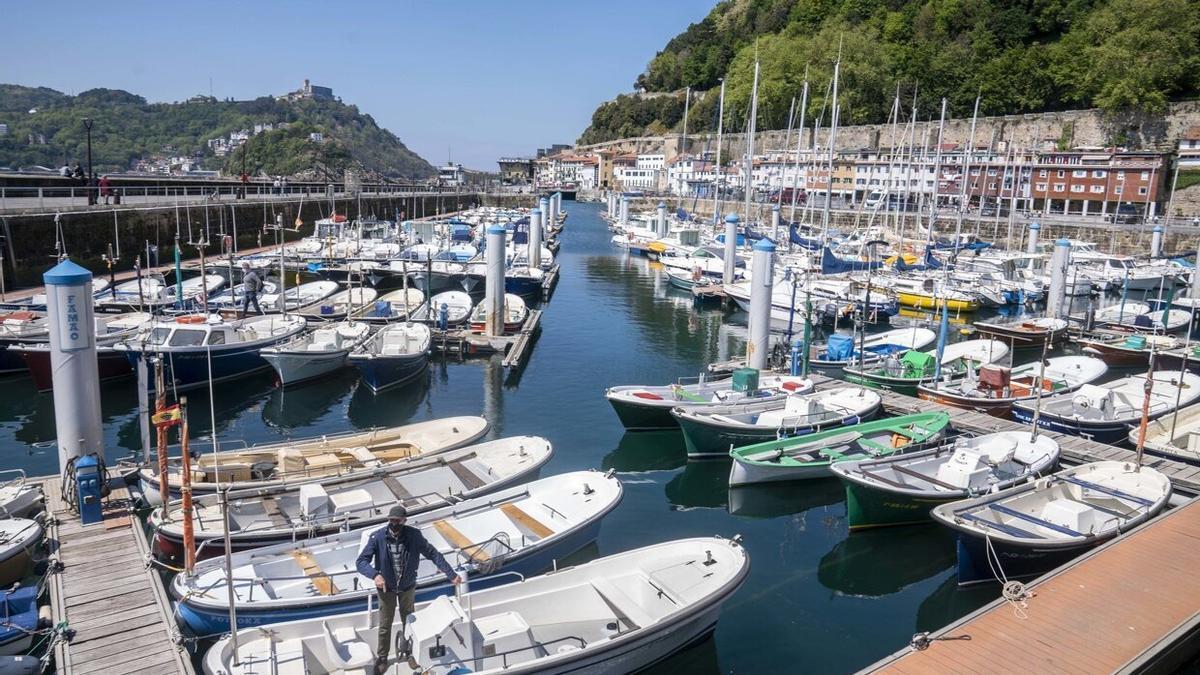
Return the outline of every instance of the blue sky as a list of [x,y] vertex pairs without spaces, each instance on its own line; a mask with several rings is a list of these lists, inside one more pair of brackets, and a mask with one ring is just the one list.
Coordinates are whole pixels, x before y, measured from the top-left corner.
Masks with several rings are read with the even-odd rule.
[[574,142],[598,103],[628,90],[645,65],[670,38],[707,14],[716,0],[493,1],[291,2],[158,2],[5,2],[0,31],[5,56],[0,59],[0,82],[49,87],[72,94],[94,87],[122,88],[155,101],[175,101],[210,91],[219,98],[243,99],[294,90],[306,76],[372,116],[430,162],[441,164],[450,156],[469,167],[495,170],[497,156],[531,154],[538,146]]

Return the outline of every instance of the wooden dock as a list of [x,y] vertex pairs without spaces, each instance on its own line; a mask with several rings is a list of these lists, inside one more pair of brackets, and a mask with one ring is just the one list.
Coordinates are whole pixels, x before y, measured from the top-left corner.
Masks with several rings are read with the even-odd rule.
[[556,263],[547,271],[543,278],[542,285],[542,300],[548,302],[557,284],[559,278],[560,266]]
[[[979,412],[960,409],[879,388],[885,411],[895,416],[937,410],[943,410],[951,415],[951,423],[954,428],[978,434],[1027,429],[1029,428],[1010,419],[1003,419]],[[1062,460],[1068,464],[1078,464],[1095,461],[1106,460],[1134,462],[1137,454],[1133,450],[1109,445],[1074,436],[1043,430],[1039,432],[1059,442]],[[1200,467],[1144,453],[1142,464],[1155,469],[1169,478],[1177,492],[1193,496],[1200,495]],[[819,373],[815,373],[810,376],[816,386],[844,386],[844,382]]]
[[972,673],[1007,672],[1048,673],[1171,672],[1194,657],[1200,644],[1200,585],[1195,581],[1195,571],[1200,564],[1200,503],[1192,501],[1044,576],[1027,587],[1033,594],[1020,609],[1000,599],[930,635],[926,647],[909,646],[862,671],[873,673]]
[[156,570],[145,566],[149,548],[139,519],[131,512],[132,501],[125,485],[114,482],[102,522],[84,527],[63,501],[59,477],[49,477],[42,482],[50,524],[47,533],[53,570],[49,584],[54,623],[68,625],[70,639],[58,642],[55,651],[56,672],[60,675],[83,675],[108,672],[135,675],[193,674],[189,656],[174,644],[175,623],[168,597]]
[[503,367],[515,367],[521,365],[527,357],[529,349],[539,329],[543,310],[530,310],[524,323],[516,332],[504,335],[488,336],[476,331],[461,329],[450,329],[443,331],[433,328],[432,347],[433,351],[444,354],[454,354],[463,357],[496,354],[504,354]]

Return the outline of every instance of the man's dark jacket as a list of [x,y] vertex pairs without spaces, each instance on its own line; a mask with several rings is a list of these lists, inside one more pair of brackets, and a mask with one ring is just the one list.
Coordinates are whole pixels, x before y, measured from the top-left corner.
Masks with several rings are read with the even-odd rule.
[[430,560],[451,580],[457,575],[438,550],[427,541],[419,529],[405,525],[400,534],[406,555],[403,579],[395,579],[395,571],[388,544],[388,526],[382,527],[371,534],[356,560],[357,572],[371,580],[377,575],[383,575],[385,582],[385,590],[391,592],[407,591],[415,586],[421,555]]

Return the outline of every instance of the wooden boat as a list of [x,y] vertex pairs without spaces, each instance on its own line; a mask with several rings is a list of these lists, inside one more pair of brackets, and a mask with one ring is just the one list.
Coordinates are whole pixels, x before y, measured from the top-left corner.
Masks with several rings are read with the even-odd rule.
[[260,354],[275,371],[280,385],[284,386],[311,381],[346,366],[348,354],[370,337],[370,326],[364,322],[354,321],[319,323],[316,328],[305,332],[286,342],[261,349]]
[[727,456],[730,449],[790,436],[799,436],[838,426],[853,424],[870,419],[879,411],[882,401],[879,393],[860,387],[839,387],[806,394],[794,394],[778,400],[696,408],[678,407],[671,410],[683,433],[688,456],[692,458],[708,456]]
[[1052,346],[1062,341],[1066,337],[1069,324],[1068,320],[1046,317],[1026,318],[1002,322],[974,322],[974,327],[980,335],[997,339],[1008,344],[1014,349],[1039,348],[1048,343]]
[[733,461],[729,477],[729,487],[734,487],[780,481],[801,480],[830,477],[829,466],[836,462],[883,457],[907,451],[939,438],[949,423],[949,415],[943,412],[930,412],[860,423],[849,427],[841,427],[804,436],[781,439],[734,449],[729,453]]
[[[548,440],[530,435],[494,440],[422,458],[394,463],[370,472],[351,472],[340,476],[239,492],[231,495],[230,535],[233,551],[329,534],[343,529],[365,527],[385,522],[388,508],[397,502],[407,506],[410,516],[534,479],[543,464],[549,460],[553,450]],[[200,557],[223,554],[224,529],[219,494],[196,498],[193,522],[196,543]],[[183,553],[183,524],[176,506],[164,520],[162,506],[152,512],[147,520],[155,530],[159,555],[178,559]]]
[[995,433],[971,438],[960,438],[936,448],[882,459],[836,463],[830,468],[846,487],[848,524],[851,530],[874,527],[928,522],[930,507],[1000,490],[1025,481],[1050,469],[1058,462],[1059,444],[1044,434],[1034,438],[1030,432],[1021,430]]
[[0,374],[19,372],[26,369],[26,365],[19,352],[13,351],[12,346],[39,343],[49,345],[49,323],[44,313],[24,310],[0,313]]
[[467,293],[460,291],[446,291],[432,296],[427,306],[421,311],[414,312],[413,320],[436,324],[441,320],[441,309],[444,305],[447,311],[446,322],[448,326],[457,326],[466,322],[470,315],[475,303]]
[[319,302],[300,309],[296,313],[311,320],[340,320],[357,311],[375,302],[378,293],[375,289],[366,287],[355,287],[339,291],[323,299]]
[[[1084,437],[1098,442],[1111,444],[1125,439],[1131,426],[1137,426],[1142,417],[1147,379],[1146,374],[1137,374],[1100,385],[1085,384],[1077,391],[1058,394],[1042,399],[1038,425],[1049,430]],[[1150,395],[1149,419],[1156,419],[1177,409],[1200,401],[1200,375],[1159,370],[1152,374],[1153,386]],[[1034,413],[1034,403],[1030,401],[1016,402],[1013,407],[1013,418],[1023,423],[1031,423]]]
[[[125,354],[111,348],[114,343],[134,338],[154,321],[154,317],[147,313],[136,312],[125,314],[97,314],[95,318],[98,375],[101,381],[126,376],[133,372],[129,361]],[[49,341],[9,346],[7,351],[20,356],[28,368],[35,386],[39,392],[53,390],[53,376],[49,345]]]
[[1182,345],[1178,339],[1171,336],[1105,332],[1079,338],[1076,342],[1084,353],[1098,357],[1111,366],[1148,366],[1151,351],[1159,352],[1176,349]]
[[748,391],[734,384],[731,378],[659,386],[625,385],[606,389],[605,396],[616,412],[624,427],[632,431],[678,428],[678,423],[670,411],[676,407],[700,408],[728,404],[745,400],[760,402],[780,399],[792,393],[809,393],[814,388],[811,380],[802,377],[773,374],[761,374],[757,386]]
[[409,288],[389,292],[377,297],[374,302],[363,307],[351,315],[355,320],[362,321],[375,325],[405,320],[410,316],[423,308],[425,300],[425,295],[421,290],[414,288]]
[[348,354],[348,361],[360,371],[363,383],[376,392],[411,381],[423,372],[427,366],[432,343],[432,334],[429,327],[420,323],[403,322],[386,325]]
[[809,366],[816,368],[842,368],[848,365],[874,363],[882,360],[891,354],[901,354],[910,350],[920,350],[932,344],[936,339],[936,334],[930,329],[913,327],[893,329],[873,334],[867,334],[864,338],[859,336],[836,334],[830,335],[825,345],[814,345],[810,354]]
[[[404,425],[302,439],[294,439],[217,452],[200,452],[190,463],[193,496],[215,494],[221,489],[241,490],[256,488],[269,489],[327,477],[363,472],[371,473],[382,467],[419,458],[425,458],[473,443],[487,432],[489,425],[485,418],[473,416],[458,416],[431,420]],[[137,472],[143,493],[151,503],[160,504],[157,465],[143,466]],[[168,481],[172,498],[180,497],[181,474],[179,458],[170,458],[168,466]],[[191,449],[198,450],[198,443],[192,442]]]
[[1044,370],[1041,362],[1035,361],[1011,369],[995,365],[982,365],[976,378],[970,373],[959,381],[920,384],[918,388],[918,397],[954,407],[982,412],[1006,418],[1015,402],[1037,398],[1039,385],[1045,396],[1075,391],[1085,384],[1095,381],[1107,372],[1109,366],[1099,359],[1086,356],[1061,356],[1047,359]]
[[35,560],[34,550],[41,545],[44,532],[42,526],[35,520],[23,518],[0,518],[0,588],[9,588],[32,573]]
[[[503,329],[507,334],[520,330],[528,315],[528,307],[522,298],[518,295],[506,293],[504,297],[503,310]],[[487,307],[485,301],[476,305],[470,316],[470,329],[477,331],[484,331],[485,327]]]
[[[1193,404],[1176,410],[1148,422],[1144,443],[1144,452],[1192,464],[1200,465],[1200,404]],[[1128,433],[1128,441],[1134,447],[1138,444],[1140,432],[1140,424],[1131,428]]]
[[[557,561],[586,546],[598,536],[603,517],[619,504],[623,488],[612,472],[579,471],[550,477],[417,515],[408,521],[455,567],[470,575],[471,587],[477,589],[548,571]],[[355,561],[367,536],[379,528],[374,527],[327,535],[297,543],[291,542],[235,553],[230,560],[239,628],[356,611],[376,592],[372,579],[359,576]],[[179,603],[178,615],[195,634],[206,635],[229,632],[228,595],[211,593],[206,589],[227,587],[224,557],[200,562],[192,576],[177,574],[170,588]],[[417,576],[418,600],[425,601],[452,591],[443,574],[430,562],[422,558]]]
[[963,584],[997,579],[997,570],[1003,570],[1004,580],[1038,575],[1064,564],[1079,554],[1145,522],[1163,510],[1171,494],[1171,483],[1165,476],[1151,468],[1115,461],[1100,461],[1078,466],[997,492],[937,506],[931,512],[933,519],[955,531],[958,536],[958,583]]
[[[258,316],[237,320],[225,320],[217,315],[186,315],[172,319],[156,321],[148,332],[132,339],[115,343],[113,349],[124,353],[135,370],[139,361],[156,358],[163,363],[164,380],[168,389],[184,390],[234,379],[268,368],[268,364],[259,353],[261,349],[288,341],[301,333],[306,326],[306,319],[297,315],[275,316]],[[153,386],[153,377],[148,384]]]
[[[882,362],[877,362],[872,366],[861,368],[855,363],[844,366],[847,380],[863,384],[913,394],[919,384],[932,381],[938,371],[936,350],[924,351],[910,350],[898,358],[895,354],[888,355]],[[1000,340],[990,339],[974,339],[946,345],[942,353],[940,375],[945,380],[955,380],[965,376],[968,370],[976,370],[984,364],[1001,362],[1009,355],[1009,347]]]
[[[626,673],[641,670],[696,642],[713,630],[723,604],[737,591],[749,573],[749,556],[738,542],[714,537],[677,540],[621,553],[518,582],[421,603],[404,630],[419,672],[434,675],[457,673]],[[228,636],[215,643],[204,656],[204,671],[210,675],[292,674],[360,672],[373,666],[376,635],[374,612],[355,612],[328,618],[309,619],[240,631],[237,637],[239,665],[234,665],[233,646]]]

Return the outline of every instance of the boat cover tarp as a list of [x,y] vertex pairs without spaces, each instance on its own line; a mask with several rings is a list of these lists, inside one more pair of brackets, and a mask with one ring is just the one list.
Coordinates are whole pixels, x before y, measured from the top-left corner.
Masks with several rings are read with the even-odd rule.
[[836,257],[828,247],[824,247],[822,250],[821,273],[825,275],[876,269],[880,267],[883,263],[877,262],[849,261]]
[[828,360],[833,361],[840,361],[847,360],[852,356],[854,349],[854,340],[852,336],[836,334],[830,336],[827,342],[826,355]]

